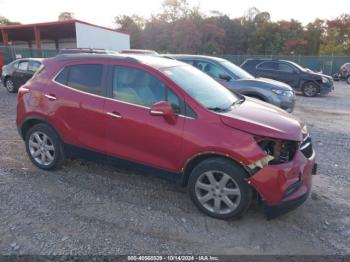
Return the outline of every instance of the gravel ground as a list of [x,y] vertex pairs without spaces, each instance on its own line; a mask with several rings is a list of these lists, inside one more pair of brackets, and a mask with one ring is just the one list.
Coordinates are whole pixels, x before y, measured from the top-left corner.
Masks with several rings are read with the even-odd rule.
[[337,82],[335,91],[328,96],[313,98],[298,97],[296,111],[293,113],[308,124],[318,156],[319,170],[318,176],[314,176],[312,194],[305,204],[293,212],[271,221],[266,221],[260,207],[253,205],[243,219],[223,221],[210,218],[202,214],[194,207],[186,193],[168,182],[155,178],[138,175],[95,163],[77,160],[69,160],[60,171],[46,172],[33,167],[26,155],[24,145],[20,138],[15,127],[16,95],[7,93],[4,88],[0,87],[0,254],[164,254],[197,253],[228,254],[350,254],[350,162],[350,87]]

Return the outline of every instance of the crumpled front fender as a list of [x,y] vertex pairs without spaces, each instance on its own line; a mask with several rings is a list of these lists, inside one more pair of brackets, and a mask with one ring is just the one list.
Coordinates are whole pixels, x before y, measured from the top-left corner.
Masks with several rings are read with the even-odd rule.
[[[248,183],[253,186],[260,195],[264,201],[266,201],[268,205],[276,205],[299,197],[309,192],[311,188],[311,181],[312,173],[315,162],[315,152],[310,159],[305,158],[303,154],[299,151],[297,151],[293,161],[286,163],[275,165],[267,165],[248,179]],[[293,185],[299,185],[291,194],[287,194]]]

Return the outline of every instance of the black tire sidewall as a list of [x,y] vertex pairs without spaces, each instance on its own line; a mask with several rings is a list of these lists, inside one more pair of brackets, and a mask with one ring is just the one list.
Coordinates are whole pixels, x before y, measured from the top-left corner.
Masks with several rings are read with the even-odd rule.
[[[56,133],[49,125],[43,124],[38,124],[29,129],[25,136],[25,144],[27,153],[32,163],[41,169],[48,170],[53,170],[58,168],[62,165],[65,158],[64,154],[63,145],[60,139]],[[50,139],[54,147],[55,151],[54,159],[52,163],[49,165],[42,165],[35,161],[33,157],[31,155],[29,148],[29,139],[32,134],[37,131],[41,132],[47,135]]]
[[[246,180],[247,174],[245,170],[237,164],[229,160],[218,158],[213,158],[202,162],[195,167],[190,175],[188,186],[188,191],[191,199],[200,211],[201,211],[209,216],[220,219],[236,218],[240,218],[246,211],[249,207],[251,203],[252,197],[252,188],[248,184]],[[216,214],[211,212],[201,205],[197,198],[195,191],[195,184],[200,175],[209,170],[213,170],[222,171],[229,175],[237,184],[241,192],[241,200],[238,207],[232,212],[227,214]]]
[[349,75],[346,79],[346,83],[349,84],[350,84],[350,77]]

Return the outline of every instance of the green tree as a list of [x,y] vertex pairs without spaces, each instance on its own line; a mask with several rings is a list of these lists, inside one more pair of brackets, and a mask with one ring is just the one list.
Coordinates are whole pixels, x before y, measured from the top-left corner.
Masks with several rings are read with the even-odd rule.
[[0,16],[0,24],[3,25],[16,25],[21,23],[18,22],[10,21],[9,19],[3,16]]
[[70,20],[74,19],[74,13],[65,11],[63,12],[61,12],[58,17],[58,19],[59,21]]
[[320,49],[320,54],[350,54],[350,14],[345,14],[335,18],[337,19],[327,21],[327,26],[324,34],[322,39],[322,43]]
[[145,24],[145,19],[140,16],[136,15],[129,16],[125,15],[121,15],[123,16],[116,16],[114,20],[115,20],[115,24],[117,25],[117,28],[129,33],[130,35],[131,48],[143,48],[143,45],[142,32],[144,28]]

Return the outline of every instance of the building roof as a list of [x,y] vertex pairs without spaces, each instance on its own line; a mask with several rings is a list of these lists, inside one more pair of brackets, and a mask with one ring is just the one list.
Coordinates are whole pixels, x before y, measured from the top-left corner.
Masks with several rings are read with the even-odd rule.
[[7,30],[16,29],[23,30],[27,29],[31,29],[35,27],[41,28],[57,28],[61,29],[63,27],[68,25],[69,26],[75,25],[75,23],[79,23],[84,24],[103,29],[121,33],[129,35],[129,34],[123,31],[117,29],[113,29],[97,25],[83,21],[75,19],[69,19],[71,20],[67,20],[48,22],[39,23],[27,24],[5,25],[0,25],[0,30],[3,29],[9,29]]

